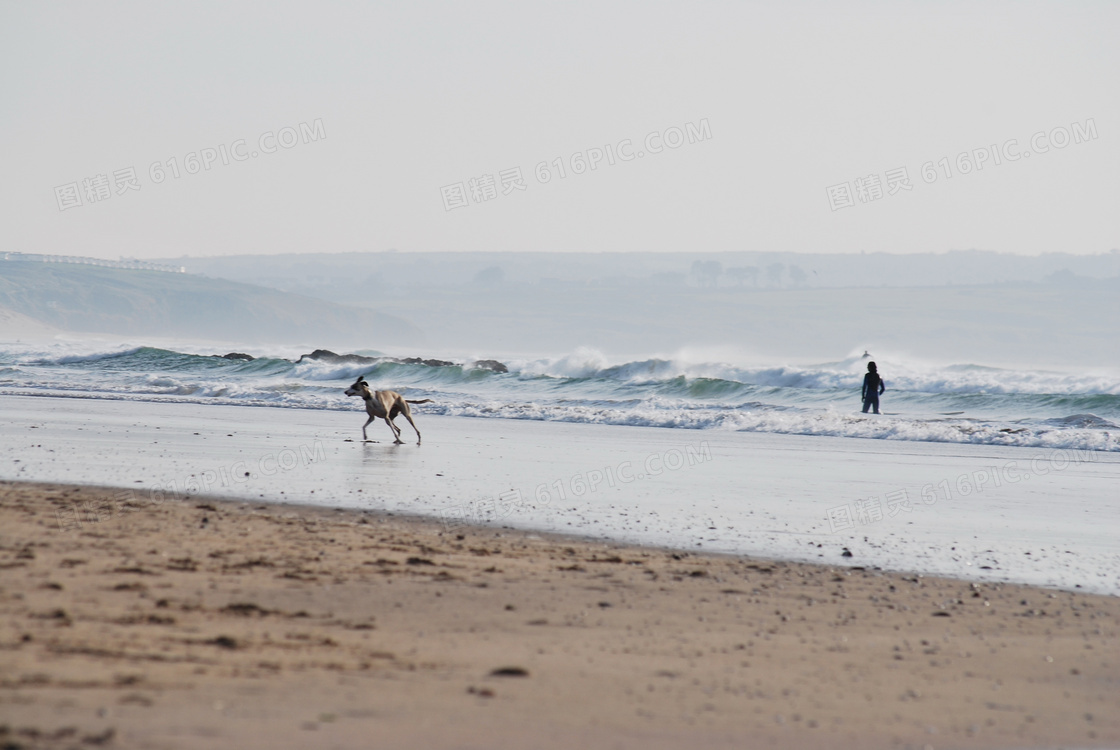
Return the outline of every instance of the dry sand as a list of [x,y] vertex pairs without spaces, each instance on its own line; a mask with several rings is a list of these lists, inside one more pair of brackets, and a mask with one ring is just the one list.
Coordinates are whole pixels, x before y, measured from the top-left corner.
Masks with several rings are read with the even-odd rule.
[[252,748],[256,747],[569,748],[754,747],[923,748],[1120,746],[1120,599],[1021,586],[979,584],[907,574],[692,554],[503,530],[445,527],[437,522],[380,514],[199,499],[155,505],[121,490],[0,482],[0,747]]

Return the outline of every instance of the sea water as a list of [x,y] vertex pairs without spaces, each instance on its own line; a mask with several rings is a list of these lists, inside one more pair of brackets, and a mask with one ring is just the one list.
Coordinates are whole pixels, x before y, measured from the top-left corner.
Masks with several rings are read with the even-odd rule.
[[1042,368],[1005,369],[978,363],[922,363],[886,354],[874,357],[887,388],[881,399],[882,415],[861,414],[860,388],[869,357],[857,354],[838,359],[775,365],[678,355],[613,360],[601,353],[585,349],[543,358],[504,358],[501,362],[463,357],[435,360],[360,351],[355,358],[321,355],[314,359],[281,348],[248,348],[254,359],[226,359],[223,351],[204,346],[167,348],[58,341],[47,344],[0,344],[0,393],[329,410],[361,410],[361,405],[342,392],[359,376],[373,388],[403,391],[409,399],[432,399],[420,412],[451,416],[842,437],[1120,452],[1120,372],[1065,372]]

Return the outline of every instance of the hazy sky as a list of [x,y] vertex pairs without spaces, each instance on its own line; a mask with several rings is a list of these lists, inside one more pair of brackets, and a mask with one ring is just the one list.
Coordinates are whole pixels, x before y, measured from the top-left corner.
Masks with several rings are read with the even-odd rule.
[[91,255],[105,258],[319,251],[691,251],[915,252],[973,248],[1012,252],[1102,253],[1120,244],[1120,3],[606,2],[197,3],[0,3],[0,135],[3,139],[0,250]]

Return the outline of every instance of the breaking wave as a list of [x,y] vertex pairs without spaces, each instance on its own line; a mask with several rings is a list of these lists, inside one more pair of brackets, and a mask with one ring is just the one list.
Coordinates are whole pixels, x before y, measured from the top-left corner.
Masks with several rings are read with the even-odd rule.
[[11,345],[0,351],[0,392],[136,400],[160,400],[320,409],[353,410],[359,406],[341,392],[359,376],[375,387],[409,392],[410,397],[434,399],[424,411],[462,417],[519,419],[712,430],[726,430],[898,440],[970,443],[1120,451],[1120,375],[1114,372],[1072,373],[1047,370],[1005,369],[973,364],[939,366],[886,357],[876,359],[889,391],[883,396],[884,415],[861,415],[858,393],[867,360],[859,356],[817,364],[756,365],[696,359],[681,355],[614,362],[599,352],[583,349],[553,358],[494,360],[392,357],[373,351],[339,354],[321,350],[294,357],[199,351],[187,352],[143,346],[101,348],[65,343],[38,350]]

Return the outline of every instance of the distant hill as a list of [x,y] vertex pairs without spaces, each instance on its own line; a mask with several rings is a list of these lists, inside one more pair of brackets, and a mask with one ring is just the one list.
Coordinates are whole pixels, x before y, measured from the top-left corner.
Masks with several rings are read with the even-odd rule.
[[163,262],[221,278],[245,280],[344,304],[368,306],[412,320],[428,332],[427,349],[449,355],[555,356],[584,346],[631,358],[704,347],[738,347],[754,355],[822,363],[861,350],[904,352],[937,362],[1120,367],[1120,251],[1088,256],[1061,254],[1029,257],[965,251],[940,255],[837,255],[754,254],[366,253],[184,258]]
[[413,343],[424,340],[421,330],[402,318],[288,292],[237,282],[185,274],[51,263],[0,261],[0,306],[11,313],[0,318],[0,340],[20,337],[9,325],[27,329],[29,319],[64,331],[204,339],[247,343],[305,343],[320,346],[358,346],[376,348],[385,344]]

